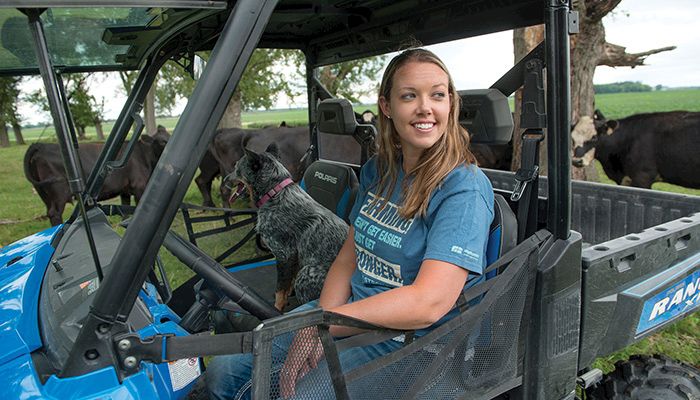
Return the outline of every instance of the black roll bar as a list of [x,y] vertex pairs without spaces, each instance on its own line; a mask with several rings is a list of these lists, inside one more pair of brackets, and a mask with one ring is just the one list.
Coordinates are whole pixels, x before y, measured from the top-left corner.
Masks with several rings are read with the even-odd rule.
[[85,187],[82,172],[82,167],[79,158],[77,140],[70,116],[70,112],[61,77],[57,76],[50,58],[42,23],[40,17],[45,9],[23,9],[21,10],[28,18],[29,28],[34,39],[37,62],[43,81],[60,148],[69,186],[71,193],[79,203],[77,208],[85,221],[85,228],[88,244],[99,281],[101,282],[104,277],[90,225],[88,221],[86,209],[83,200]]
[[70,125],[66,111],[62,112],[63,101],[60,94],[58,79],[49,56],[48,49],[40,16],[44,9],[24,9],[23,11],[28,17],[30,27],[36,47],[37,62],[44,84],[51,114],[53,119],[57,137],[67,175],[68,182],[70,190],[73,195],[79,195],[84,189],[84,183],[78,155],[73,145]]
[[545,35],[547,75],[547,126],[548,176],[549,174],[547,229],[553,233],[555,239],[566,239],[570,236],[571,190],[570,120],[571,116],[570,93],[569,5],[567,0],[547,0],[545,20]]
[[111,273],[107,275],[104,284],[110,290],[99,290],[61,372],[60,377],[72,377],[113,365],[124,379],[127,374],[127,369],[119,363],[112,341],[113,336],[127,331],[126,321],[135,301],[182,200],[230,99],[260,38],[276,4],[277,0],[239,0],[234,6],[211,54],[211,58],[188,103],[153,173],[131,222],[112,259]]
[[331,94],[319,80],[319,70],[315,65],[317,60],[310,51],[304,51],[305,59],[306,75],[308,112],[310,135],[310,148],[307,154],[311,158],[306,160],[306,165],[310,165],[310,163],[319,159],[319,152],[318,133],[316,127],[318,102],[326,98],[333,98]]

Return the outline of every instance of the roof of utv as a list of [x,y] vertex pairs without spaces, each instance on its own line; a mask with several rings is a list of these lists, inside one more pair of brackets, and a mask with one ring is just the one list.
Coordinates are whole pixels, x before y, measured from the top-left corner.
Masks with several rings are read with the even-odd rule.
[[[157,50],[175,51],[183,56],[212,48],[226,20],[227,11],[236,1],[182,0],[91,0],[8,0],[0,4],[0,75],[37,74],[38,70],[32,37],[24,14],[15,8],[48,8],[41,16],[53,65],[64,72],[134,70],[140,67],[148,55]],[[425,45],[542,23],[544,18],[542,0],[404,0],[280,0],[263,34],[259,47],[305,49],[318,66],[395,51],[415,39]]]

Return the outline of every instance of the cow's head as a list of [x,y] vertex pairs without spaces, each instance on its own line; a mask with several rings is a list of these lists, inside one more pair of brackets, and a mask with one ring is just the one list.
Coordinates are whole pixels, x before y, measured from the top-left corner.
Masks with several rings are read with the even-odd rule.
[[618,122],[614,120],[607,121],[604,116],[599,110],[595,110],[593,118],[586,116],[581,117],[571,133],[573,154],[572,159],[572,165],[576,167],[584,167],[590,165],[595,157],[595,147],[600,137],[604,135],[610,135],[618,127]]
[[170,136],[167,132],[165,134],[159,132],[152,136],[148,135],[141,135],[140,140],[144,152],[143,154],[144,160],[151,169],[154,169],[165,147]]
[[358,124],[371,124],[376,126],[377,118],[376,119],[376,115],[372,110],[367,109],[362,114],[355,112],[355,117]]
[[170,135],[168,131],[163,127],[159,125],[156,133],[153,137],[153,151],[157,158],[159,158],[166,146],[169,139],[170,139]]

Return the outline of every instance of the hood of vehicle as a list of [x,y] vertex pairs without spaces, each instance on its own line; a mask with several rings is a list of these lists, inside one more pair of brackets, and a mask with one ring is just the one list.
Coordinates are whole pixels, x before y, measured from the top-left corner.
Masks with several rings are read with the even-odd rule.
[[47,266],[54,252],[51,244],[61,226],[59,225],[20,240],[0,249],[0,364],[41,347],[41,340],[38,322],[38,305],[41,283]]

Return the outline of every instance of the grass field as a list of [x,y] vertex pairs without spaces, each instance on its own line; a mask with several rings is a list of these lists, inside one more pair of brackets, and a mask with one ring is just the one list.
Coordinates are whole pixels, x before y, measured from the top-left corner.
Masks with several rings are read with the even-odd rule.
[[[244,112],[242,115],[242,123],[244,128],[258,128],[264,126],[277,126],[283,121],[292,126],[299,126],[308,124],[307,108],[296,108],[290,109]],[[43,127],[35,127],[22,129],[24,140],[29,142],[40,141],[50,141],[55,140],[55,132],[53,126],[47,126]],[[158,117],[156,123],[165,126],[171,133],[176,126],[178,119],[177,117]],[[356,105],[355,110],[360,113],[367,109],[373,109],[376,113],[376,105]],[[114,121],[106,121],[103,125],[103,131],[107,136],[114,125]],[[86,134],[89,139],[95,139],[96,135],[94,126],[86,127]],[[10,138],[14,143],[14,136],[10,133]]]
[[[13,144],[12,147],[0,149],[0,239],[0,247],[33,233],[45,229],[50,225],[45,217],[45,207],[24,176],[22,168],[22,160],[27,147]],[[627,358],[631,354],[643,354],[662,353],[700,367],[700,312],[664,329],[660,332],[608,357],[600,359],[596,362],[596,366],[608,371],[616,360]],[[618,118],[635,113],[665,110],[683,109],[700,111],[700,90],[694,91],[679,91],[601,95],[596,97],[596,105],[610,118]],[[267,124],[274,125],[283,120],[290,122],[306,122],[306,110],[280,110],[264,112],[244,113],[243,119],[246,124]],[[164,260],[169,269],[170,278],[175,286],[191,276],[191,272],[163,251]],[[38,139],[47,140],[53,137],[53,129],[33,128],[24,131],[26,140],[32,142]],[[671,185],[659,183],[654,185],[654,189],[700,195],[700,190],[682,188]],[[187,203],[201,204],[201,197],[193,183],[184,199]],[[220,252],[224,244],[212,241],[203,243],[204,249],[212,254]],[[168,118],[157,121],[172,130],[177,122],[177,118]],[[255,251],[252,246],[246,246],[241,257],[247,257]],[[183,232],[182,222],[178,219],[172,229]],[[613,183],[605,178],[601,170],[602,180],[607,183]],[[63,217],[67,217],[72,208],[70,205]],[[362,111],[369,106],[359,106],[357,110]],[[107,133],[111,126],[105,128]]]

